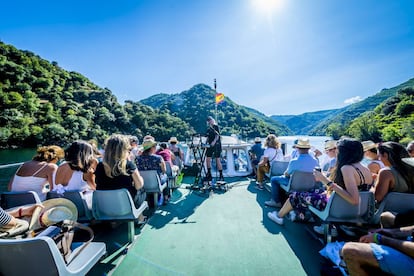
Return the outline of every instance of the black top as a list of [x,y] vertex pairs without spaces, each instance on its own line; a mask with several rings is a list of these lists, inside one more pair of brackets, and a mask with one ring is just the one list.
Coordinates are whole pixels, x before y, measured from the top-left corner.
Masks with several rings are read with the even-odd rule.
[[96,190],[114,190],[124,188],[128,189],[133,199],[137,192],[136,188],[133,185],[132,173],[137,169],[135,163],[131,161],[127,161],[126,168],[128,175],[121,175],[111,178],[106,175],[105,172],[103,163],[99,162],[95,171],[96,179],[95,178],[96,186]]
[[210,144],[216,139],[216,144],[220,144],[221,143],[220,139],[220,135],[219,128],[217,125],[210,125],[207,130],[207,135],[206,133],[207,139],[207,143]]

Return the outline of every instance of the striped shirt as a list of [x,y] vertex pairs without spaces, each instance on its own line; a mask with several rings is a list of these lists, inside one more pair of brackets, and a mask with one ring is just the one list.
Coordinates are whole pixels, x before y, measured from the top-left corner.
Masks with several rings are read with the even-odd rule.
[[0,226],[4,226],[8,224],[11,221],[12,217],[11,215],[10,215],[5,211],[1,208],[0,209]]

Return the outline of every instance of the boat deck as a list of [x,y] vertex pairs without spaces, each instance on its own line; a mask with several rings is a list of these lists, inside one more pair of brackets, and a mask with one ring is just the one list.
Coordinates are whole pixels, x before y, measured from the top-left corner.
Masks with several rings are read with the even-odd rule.
[[[175,190],[170,203],[157,209],[151,216],[147,224],[140,229],[136,229],[137,237],[126,253],[125,246],[127,238],[126,225],[112,226],[108,225],[97,233],[96,240],[107,241],[108,257],[94,267],[88,275],[284,275],[320,275],[321,257],[318,252],[323,247],[320,242],[312,237],[307,229],[311,225],[286,221],[284,226],[280,226],[267,219],[267,212],[275,209],[264,206],[264,201],[269,200],[270,192],[257,190],[248,178],[239,178],[228,184],[230,188],[227,192],[216,191],[212,194],[205,194],[185,188],[186,184]],[[191,183],[192,179],[185,177],[183,183]]]

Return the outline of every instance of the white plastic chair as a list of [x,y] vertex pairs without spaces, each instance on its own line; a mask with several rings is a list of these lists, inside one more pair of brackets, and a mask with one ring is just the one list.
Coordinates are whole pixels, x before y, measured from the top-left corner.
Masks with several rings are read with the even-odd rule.
[[376,224],[380,223],[380,217],[382,213],[388,211],[397,213],[409,211],[414,210],[414,194],[409,193],[391,192],[386,195],[386,196],[379,205],[376,211],[372,222]]
[[331,242],[331,237],[330,228],[331,223],[335,222],[350,223],[367,224],[371,223],[375,210],[375,206],[374,193],[367,191],[369,192],[359,192],[359,204],[353,205],[348,202],[340,196],[334,192],[332,193],[324,210],[319,210],[312,206],[308,206],[308,209],[322,220],[324,224],[324,237],[326,242]]
[[1,206],[4,209],[8,209],[23,205],[41,203],[41,201],[37,193],[33,191],[15,191],[11,192],[2,192],[0,196],[0,200]]
[[165,188],[167,187],[167,183],[161,184],[161,181],[157,171],[155,170],[143,170],[139,172],[143,178],[144,182],[144,189],[147,194],[152,193],[154,202],[154,207],[157,206],[158,200],[158,194],[162,193]]
[[80,247],[72,250],[73,259],[66,265],[54,241],[49,237],[42,237],[23,239],[0,239],[0,275],[12,275],[17,276],[24,275],[57,275],[61,276],[70,275],[86,275],[89,270],[106,254],[106,245],[102,242],[92,242],[87,245],[76,255]]
[[273,161],[270,166],[269,172],[265,175],[269,178],[271,178],[273,176],[283,175],[287,168],[289,163],[289,161]]
[[287,192],[296,191],[307,191],[312,189],[315,188],[316,182],[313,173],[311,172],[296,171],[291,174],[288,184],[289,185],[280,185],[281,188]]
[[89,210],[88,205],[85,198],[83,197],[81,192],[76,190],[69,190],[67,191],[66,191],[62,194],[55,191],[51,191],[47,193],[46,199],[58,198],[62,198],[62,197],[72,201],[76,206],[78,211],[78,221],[83,222],[89,222],[92,218],[92,213],[90,209]]
[[132,198],[128,190],[126,189],[119,189],[115,190],[98,190],[94,191],[92,199],[92,210],[93,216],[96,220],[101,221],[128,221],[128,239],[130,243],[134,240],[135,232],[135,222],[138,218],[148,207],[147,201],[144,201],[139,208],[136,208]]
[[168,188],[176,188],[176,185],[177,175],[174,171],[173,173],[171,165],[169,162],[165,162],[166,166],[166,173],[168,177]]

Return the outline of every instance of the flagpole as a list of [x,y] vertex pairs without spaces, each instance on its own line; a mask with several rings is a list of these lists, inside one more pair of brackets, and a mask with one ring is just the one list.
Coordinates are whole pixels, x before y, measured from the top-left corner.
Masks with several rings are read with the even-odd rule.
[[[215,119],[218,126],[217,108],[217,104],[218,105],[217,101],[215,101]],[[215,97],[217,94],[217,86],[216,79],[214,79],[214,83]]]

